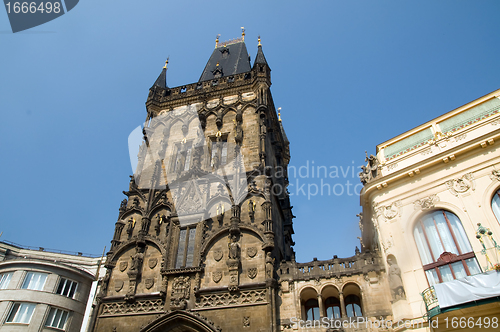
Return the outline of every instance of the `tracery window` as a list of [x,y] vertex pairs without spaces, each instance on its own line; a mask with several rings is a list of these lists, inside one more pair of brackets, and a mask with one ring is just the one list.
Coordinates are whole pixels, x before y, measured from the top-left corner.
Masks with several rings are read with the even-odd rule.
[[423,216],[417,223],[414,230],[414,237],[426,275],[430,285],[448,281],[479,273],[481,272],[473,251],[462,224],[459,218],[454,214],[448,211],[442,210],[437,210]]
[[186,267],[190,267],[193,265],[194,257],[194,252],[196,229],[196,225],[192,225],[187,227],[180,230],[178,246],[176,258],[176,262],[175,269]]
[[497,221],[500,222],[500,188],[493,196],[491,204],[493,212],[496,217]]

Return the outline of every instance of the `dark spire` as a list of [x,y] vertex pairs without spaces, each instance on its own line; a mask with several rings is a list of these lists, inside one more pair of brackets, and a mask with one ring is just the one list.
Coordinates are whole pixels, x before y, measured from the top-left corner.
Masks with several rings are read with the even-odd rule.
[[268,65],[266,59],[262,50],[262,48],[260,36],[259,35],[258,42],[259,42],[258,46],[258,50],[257,55],[254,62],[254,66],[257,64],[263,64]]
[[161,73],[158,77],[153,86],[153,87],[157,87],[165,89],[165,88],[169,88],[168,87],[166,83],[166,77],[167,67],[169,59],[167,58],[166,62],[163,68]]

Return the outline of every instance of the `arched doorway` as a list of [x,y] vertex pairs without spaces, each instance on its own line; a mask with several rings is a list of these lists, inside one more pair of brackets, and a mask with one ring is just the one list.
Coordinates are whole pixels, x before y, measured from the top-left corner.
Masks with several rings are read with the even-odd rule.
[[143,328],[140,332],[216,332],[221,330],[215,327],[212,322],[199,315],[184,311],[174,311],[158,318]]

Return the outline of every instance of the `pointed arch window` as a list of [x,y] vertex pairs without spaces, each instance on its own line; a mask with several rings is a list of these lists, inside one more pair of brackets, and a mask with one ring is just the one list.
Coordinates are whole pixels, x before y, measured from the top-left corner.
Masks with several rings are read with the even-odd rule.
[[414,230],[414,237],[425,272],[430,285],[448,281],[474,274],[481,273],[481,271],[460,219],[454,214],[448,211],[442,210],[437,210],[423,216],[417,223]]
[[493,196],[491,204],[493,212],[498,222],[500,223],[500,188]]

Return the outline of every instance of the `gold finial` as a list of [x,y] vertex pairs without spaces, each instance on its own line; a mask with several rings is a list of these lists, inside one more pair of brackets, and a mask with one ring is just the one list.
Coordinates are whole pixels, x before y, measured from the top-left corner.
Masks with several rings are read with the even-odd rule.
[[216,66],[218,67],[219,66],[219,62],[217,62]]
[[243,27],[241,27],[242,31],[242,41],[244,41],[245,35],[245,28]]
[[218,45],[220,34],[218,34],[216,38],[215,49],[216,47],[217,49]]
[[261,38],[259,34],[258,39],[258,46],[262,46],[261,43]]
[[167,57],[167,61],[166,59],[165,64],[163,68],[166,69],[167,69],[168,64],[169,60],[169,57]]
[[279,122],[283,121],[281,119],[281,107],[279,107],[278,110],[278,118]]

